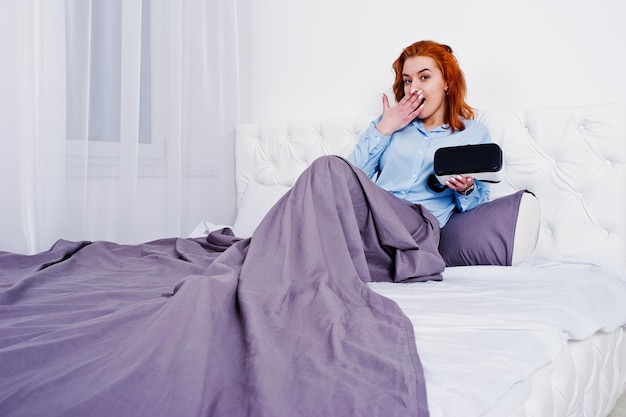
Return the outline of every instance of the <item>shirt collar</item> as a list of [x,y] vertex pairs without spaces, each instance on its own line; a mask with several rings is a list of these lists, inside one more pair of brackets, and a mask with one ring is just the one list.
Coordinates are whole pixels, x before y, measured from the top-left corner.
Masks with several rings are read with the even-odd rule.
[[449,126],[447,123],[441,125],[434,128],[429,131],[426,130],[424,123],[422,119],[416,119],[412,121],[412,123],[418,130],[426,136],[428,136],[432,134],[437,133],[445,132],[449,130]]

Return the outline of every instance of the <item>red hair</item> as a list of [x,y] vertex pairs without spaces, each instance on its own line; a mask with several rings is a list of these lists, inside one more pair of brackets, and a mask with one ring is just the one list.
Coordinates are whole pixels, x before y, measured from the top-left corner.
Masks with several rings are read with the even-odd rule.
[[433,41],[426,40],[417,42],[405,48],[400,55],[394,62],[392,67],[395,72],[395,79],[393,85],[393,90],[395,97],[397,103],[404,97],[403,68],[405,62],[408,58],[416,56],[424,56],[432,58],[438,66],[448,87],[447,93],[446,108],[444,120],[450,127],[452,131],[463,130],[465,127],[463,119],[473,119],[475,115],[473,109],[465,102],[466,88],[466,82],[462,71],[450,47]]

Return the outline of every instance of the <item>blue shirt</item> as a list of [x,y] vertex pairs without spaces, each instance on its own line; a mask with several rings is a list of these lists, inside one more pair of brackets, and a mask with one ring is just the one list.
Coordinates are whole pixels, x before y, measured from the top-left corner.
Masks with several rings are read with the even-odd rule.
[[436,193],[427,186],[428,177],[434,173],[433,163],[435,151],[441,147],[487,143],[491,142],[491,137],[487,128],[475,120],[465,120],[465,130],[452,132],[446,124],[427,131],[422,121],[417,119],[402,129],[389,136],[383,135],[375,128],[381,117],[373,121],[358,141],[355,149],[348,159],[354,165],[362,170],[382,188],[391,192],[398,197],[413,203],[421,204],[437,218],[442,228],[454,211],[467,211],[489,200],[489,184],[475,180],[475,189],[466,196],[460,194],[446,187],[444,192]]

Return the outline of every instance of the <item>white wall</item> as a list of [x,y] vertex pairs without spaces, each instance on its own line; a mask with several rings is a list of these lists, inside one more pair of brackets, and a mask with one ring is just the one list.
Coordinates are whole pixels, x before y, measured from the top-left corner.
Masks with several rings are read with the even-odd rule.
[[626,101],[626,3],[622,0],[521,0],[516,2],[497,0],[453,0],[431,1],[399,0],[322,0],[310,1],[278,0],[239,0],[241,59],[240,67],[241,122],[351,116],[376,116],[380,111],[380,97],[383,92],[389,93],[393,74],[390,65],[404,47],[417,40],[430,39],[449,44],[454,50],[468,79],[468,103],[478,109],[517,109],[530,107]]
[[[430,1],[408,0],[238,0],[239,65],[231,74],[239,79],[239,91],[232,90],[232,99],[239,98],[240,113],[238,122],[354,116],[375,117],[380,111],[380,95],[390,91],[392,79],[391,63],[405,46],[419,39],[434,39],[452,46],[467,76],[470,105],[480,109],[516,109],[528,107],[626,101],[626,0],[519,0],[515,3],[501,0],[448,0]],[[182,228],[189,231],[202,219],[220,223],[232,223],[235,213],[233,150],[226,141],[220,151],[224,153],[217,176],[194,179],[183,192],[189,199],[183,210]],[[171,220],[146,217],[138,220],[137,227],[143,240],[164,237],[156,225]],[[166,204],[159,192],[165,185],[160,182],[149,189],[149,205]],[[5,116],[12,114],[13,102],[0,100]],[[18,229],[9,228],[5,230],[6,241],[12,241]],[[3,195],[4,200],[12,202],[12,195]]]

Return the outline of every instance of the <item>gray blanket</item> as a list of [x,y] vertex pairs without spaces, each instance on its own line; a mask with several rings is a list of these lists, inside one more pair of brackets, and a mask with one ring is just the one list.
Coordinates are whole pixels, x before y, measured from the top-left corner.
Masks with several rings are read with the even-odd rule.
[[136,245],[123,245],[106,242],[58,242],[49,251],[30,256],[0,252],[0,416],[419,416],[428,416],[423,374],[410,322],[393,302],[369,290],[365,283],[372,280],[394,281],[440,279],[444,264],[437,251],[438,227],[435,218],[418,206],[410,206],[374,185],[366,176],[338,157],[322,157],[303,173],[295,186],[270,211],[251,239],[238,239],[225,230],[203,239],[167,239]]

